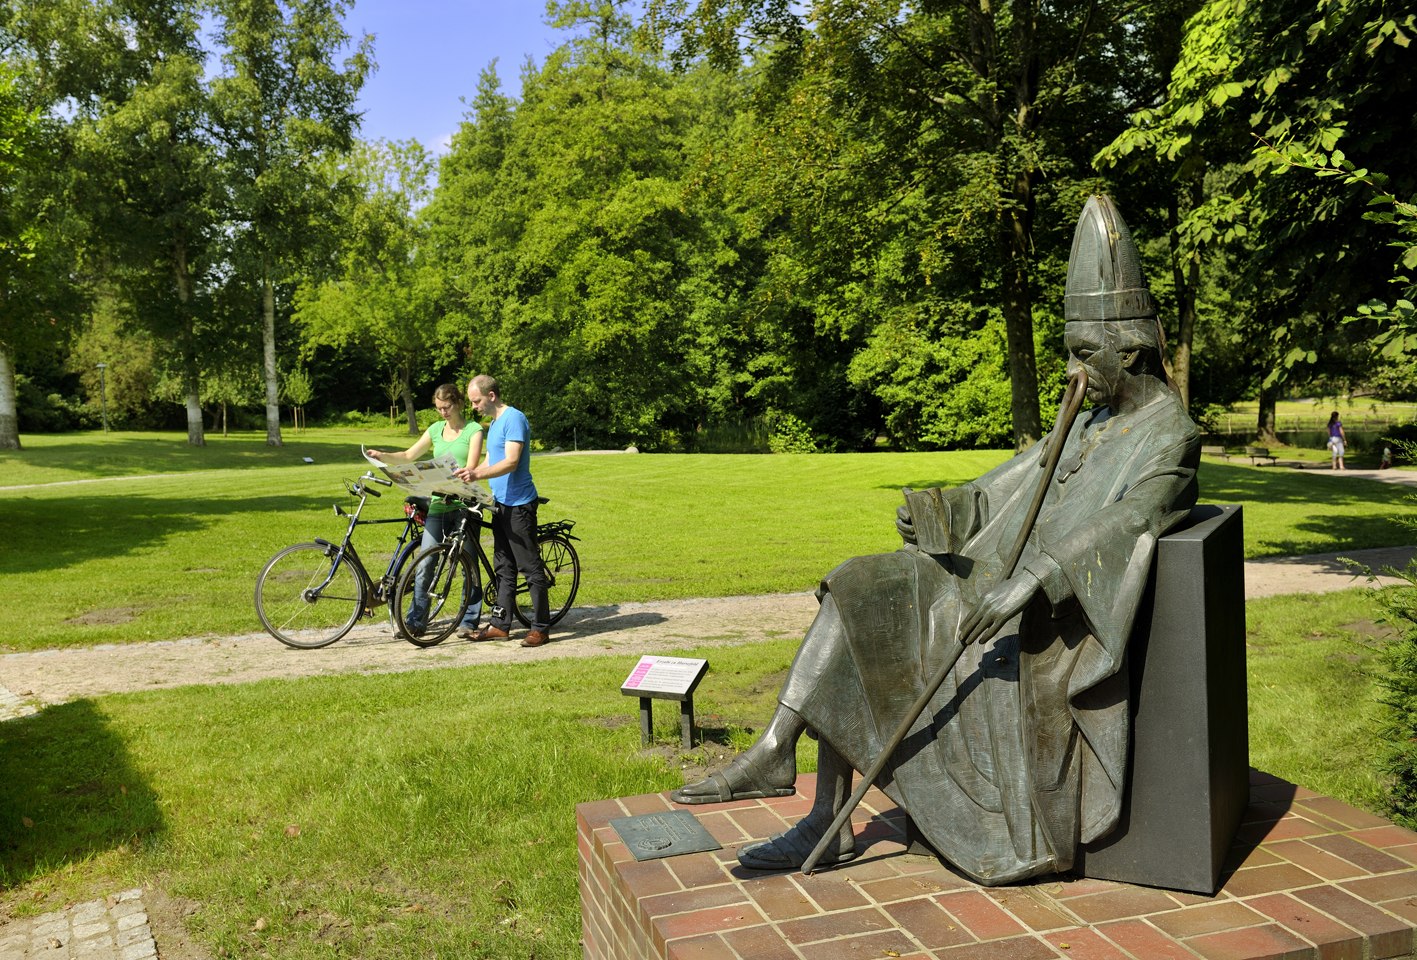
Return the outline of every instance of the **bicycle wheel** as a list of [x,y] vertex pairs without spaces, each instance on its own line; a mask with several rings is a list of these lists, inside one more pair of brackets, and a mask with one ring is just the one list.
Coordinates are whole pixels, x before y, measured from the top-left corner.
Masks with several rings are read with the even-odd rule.
[[406,640],[420,647],[431,647],[445,639],[457,629],[472,597],[481,594],[477,573],[462,551],[452,544],[438,544],[416,555],[404,568],[399,577],[392,600],[393,613],[398,631]]
[[357,621],[363,608],[364,588],[362,580],[347,559],[340,559],[337,546],[303,542],[280,551],[266,564],[257,579],[254,600],[257,614],[265,629],[277,639],[291,647],[309,649],[326,646],[342,638]]
[[[540,538],[538,545],[541,561],[546,572],[548,588],[549,625],[559,622],[569,610],[578,590],[580,575],[580,565],[578,555],[570,540],[559,533]],[[530,626],[532,613],[529,589],[524,578],[519,575],[513,603],[515,616],[523,625]]]

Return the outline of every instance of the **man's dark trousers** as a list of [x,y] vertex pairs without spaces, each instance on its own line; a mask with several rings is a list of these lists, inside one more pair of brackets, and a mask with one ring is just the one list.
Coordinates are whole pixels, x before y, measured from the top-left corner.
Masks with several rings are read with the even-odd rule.
[[519,570],[528,583],[531,606],[531,629],[545,631],[549,628],[549,607],[545,574],[536,541],[538,503],[534,500],[528,504],[513,506],[498,503],[491,522],[494,542],[494,566],[498,581],[497,605],[500,609],[502,622],[493,619],[492,624],[505,630],[510,627],[517,580],[516,575]]

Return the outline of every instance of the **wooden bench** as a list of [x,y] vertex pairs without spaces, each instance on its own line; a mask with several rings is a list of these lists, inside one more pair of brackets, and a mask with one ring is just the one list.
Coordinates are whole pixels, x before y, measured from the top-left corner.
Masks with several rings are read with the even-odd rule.
[[1230,455],[1224,446],[1217,445],[1203,445],[1200,453],[1204,456],[1213,456],[1220,457],[1228,461]]
[[1277,462],[1277,458],[1271,454],[1267,447],[1255,446],[1246,446],[1244,454],[1250,458],[1253,466],[1259,461],[1259,465],[1263,465],[1262,461],[1268,460],[1271,465]]

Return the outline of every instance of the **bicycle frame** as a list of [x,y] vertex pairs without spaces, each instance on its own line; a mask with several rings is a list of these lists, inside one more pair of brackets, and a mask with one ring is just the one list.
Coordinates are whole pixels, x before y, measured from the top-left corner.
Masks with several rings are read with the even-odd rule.
[[[369,496],[379,497],[380,493],[365,486],[370,481],[390,483],[366,473],[359,481],[346,481],[347,489],[360,500],[352,513],[348,513],[337,503],[333,508],[336,515],[350,519],[341,543],[337,545],[332,541],[317,537],[312,540],[334,552],[334,561],[327,579],[311,592],[318,594],[333,580],[341,564],[348,562],[364,587],[365,601],[363,615],[372,615],[375,608],[389,602],[394,583],[403,564],[419,545],[410,537],[415,530],[421,530],[421,524],[410,514],[404,517],[373,520],[360,519]],[[370,576],[352,541],[355,528],[362,525],[376,525],[402,522],[405,528],[400,532],[397,543],[384,574],[376,584]]]
[[[473,548],[472,552],[484,575],[481,596],[470,598],[469,603],[485,602],[490,597],[493,616],[505,616],[507,612],[496,606],[499,580],[493,562],[481,540],[482,527],[491,525],[491,515],[496,509],[496,504],[470,500],[460,497],[447,496],[444,501],[459,503],[465,511],[463,522],[455,532],[444,538],[444,543],[456,540],[466,545],[470,540]],[[538,524],[536,533],[537,541],[551,534],[560,534],[571,540],[581,539],[570,533],[576,522],[572,520],[559,520]],[[518,578],[516,593],[528,593],[528,586]]]

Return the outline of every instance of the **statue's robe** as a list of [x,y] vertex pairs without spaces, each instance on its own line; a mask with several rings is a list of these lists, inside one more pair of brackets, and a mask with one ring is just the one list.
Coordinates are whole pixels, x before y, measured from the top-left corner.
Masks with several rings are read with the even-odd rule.
[[[1129,740],[1126,647],[1150,572],[1156,541],[1195,504],[1199,435],[1177,397],[1169,392],[1130,415],[1111,415],[1105,406],[1076,419],[1018,566],[1036,575],[1043,589],[993,640],[961,650],[956,630],[977,599],[998,584],[1038,484],[1049,437],[974,482],[937,494],[936,539],[948,543],[948,552],[933,555],[911,545],[893,554],[857,558],[844,563],[823,580],[821,609],[799,652],[780,699],[859,771],[869,767],[941,664],[956,657],[953,669],[876,781],[941,855],[981,883],[998,884],[1071,868],[1078,845],[1106,836],[1118,823]],[[922,544],[930,539],[919,525],[932,520],[914,516]]]

